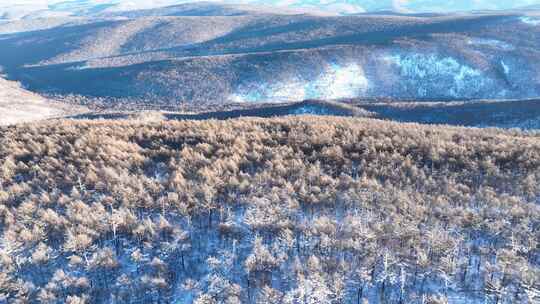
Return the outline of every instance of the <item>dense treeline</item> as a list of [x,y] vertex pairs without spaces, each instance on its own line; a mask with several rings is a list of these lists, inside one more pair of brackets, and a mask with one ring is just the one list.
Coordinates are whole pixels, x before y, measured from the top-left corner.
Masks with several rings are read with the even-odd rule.
[[399,124],[366,119],[305,116],[269,119],[239,119],[226,121],[136,122],[83,122],[59,121],[0,129],[0,302],[22,303],[384,303],[538,303],[540,294],[540,137],[516,132]]

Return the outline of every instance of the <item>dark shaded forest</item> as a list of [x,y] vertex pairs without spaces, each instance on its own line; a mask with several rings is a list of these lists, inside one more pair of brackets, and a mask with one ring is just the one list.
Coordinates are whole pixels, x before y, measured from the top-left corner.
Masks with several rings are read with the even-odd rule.
[[154,122],[114,121],[57,121],[0,128],[0,303],[322,303],[538,303],[540,295],[540,136],[512,131],[427,126],[378,121],[370,119],[305,116],[284,118]]

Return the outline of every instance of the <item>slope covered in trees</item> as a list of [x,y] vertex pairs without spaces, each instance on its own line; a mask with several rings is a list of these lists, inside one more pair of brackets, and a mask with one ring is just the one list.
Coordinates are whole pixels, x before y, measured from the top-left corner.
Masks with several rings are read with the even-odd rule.
[[522,303],[538,303],[540,266],[540,136],[515,132],[401,124],[367,119],[304,116],[268,119],[247,119],[143,123],[139,122],[59,121],[0,129],[0,302],[21,303],[363,303]]
[[537,98],[540,94],[539,76],[540,64],[540,11],[520,11],[427,15],[366,14],[355,16],[325,16],[305,14],[286,15],[280,10],[257,9],[253,10],[235,9],[224,5],[199,4],[144,11],[120,12],[110,15],[74,18],[32,19],[0,23],[0,65],[7,75],[35,92],[71,98],[74,94],[93,105],[105,100],[109,108],[121,109],[124,104],[150,104],[164,108],[187,105],[204,106],[233,103],[293,102],[308,99],[389,98],[399,100],[429,100],[512,99]]

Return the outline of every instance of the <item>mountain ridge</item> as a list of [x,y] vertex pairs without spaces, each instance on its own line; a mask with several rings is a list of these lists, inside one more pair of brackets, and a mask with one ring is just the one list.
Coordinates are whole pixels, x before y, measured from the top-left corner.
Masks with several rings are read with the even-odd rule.
[[55,19],[54,24],[27,22],[30,31],[24,32],[25,22],[0,24],[0,44],[0,64],[8,75],[34,91],[46,94],[75,95],[104,98],[132,98],[170,105],[181,103],[202,104],[236,102],[300,101],[307,99],[334,99],[358,97],[389,97],[397,99],[521,99],[538,97],[540,89],[532,79],[540,79],[536,65],[539,61],[540,27],[534,24],[538,18],[534,13],[497,13],[455,14],[431,16],[382,15],[336,16],[254,14],[227,16],[153,16],[129,18],[69,19],[64,23]]
[[16,0],[10,4],[0,5],[0,16],[4,19],[39,18],[57,16],[93,16],[123,11],[152,10],[178,5],[214,5],[229,6],[234,10],[234,6],[252,5],[251,11],[254,6],[278,9],[283,13],[287,11],[296,11],[305,13],[318,14],[324,13],[329,14],[349,15],[368,12],[389,11],[400,13],[441,13],[490,10],[526,9],[539,4],[534,1],[525,0],[492,2],[483,0],[475,1],[465,1],[451,2],[411,0],[376,0],[345,0],[325,1],[307,0],[279,1],[275,0],[271,1],[253,0],[225,1],[160,0],[151,2],[140,0],[134,0],[127,2],[116,0],[73,0],[69,1],[51,0],[45,0],[38,2],[27,0]]

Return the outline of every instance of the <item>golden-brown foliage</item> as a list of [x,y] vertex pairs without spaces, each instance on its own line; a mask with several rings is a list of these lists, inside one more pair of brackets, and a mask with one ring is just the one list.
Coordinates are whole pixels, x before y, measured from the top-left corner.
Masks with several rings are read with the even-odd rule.
[[[287,290],[276,291],[269,284],[277,280],[290,287],[289,297],[294,297],[297,284],[323,279],[334,298],[339,298],[343,281],[356,288],[359,297],[370,289],[394,299],[433,292],[429,299],[440,302],[443,297],[428,289],[426,282],[455,282],[461,289],[471,288],[473,282],[507,288],[507,299],[521,300],[537,286],[529,279],[538,275],[540,211],[540,137],[513,132],[404,124],[362,119],[305,116],[269,119],[240,119],[224,121],[133,122],[59,121],[0,129],[0,268],[0,298],[29,298],[31,302],[88,302],[128,301],[145,296],[149,302],[172,298],[175,286],[184,286],[194,278],[198,283],[190,289],[202,302],[237,301],[252,302],[283,297]],[[402,293],[388,291],[387,284],[395,284],[400,271],[419,278],[417,283],[404,284]],[[206,258],[221,257],[208,267]],[[220,293],[210,293],[219,281]],[[228,259],[239,266],[231,270]],[[247,291],[237,289],[247,281]],[[396,275],[382,275],[391,271]]]

